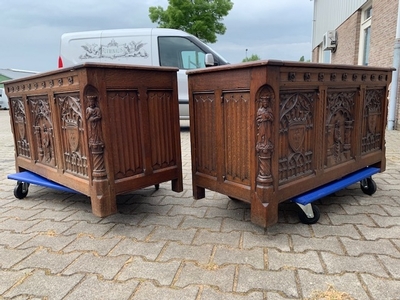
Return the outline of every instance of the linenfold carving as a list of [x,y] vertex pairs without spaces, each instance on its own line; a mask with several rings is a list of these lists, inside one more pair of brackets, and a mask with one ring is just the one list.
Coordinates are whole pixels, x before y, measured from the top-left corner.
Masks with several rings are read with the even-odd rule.
[[328,167],[347,161],[351,158],[351,137],[353,129],[354,116],[354,107],[356,92],[354,91],[347,91],[343,92],[328,92],[327,99],[327,108],[326,129],[327,147],[326,166]]
[[242,158],[240,159],[234,159],[225,162],[223,178],[228,181],[232,181],[242,184],[249,184],[250,178],[250,164],[248,156],[244,155],[251,152],[249,137],[247,130],[250,125],[249,111],[250,103],[250,92],[247,90],[239,90],[237,91],[225,91],[222,93],[224,116],[225,120],[224,135],[226,136],[225,143],[225,152],[228,157]]
[[256,150],[258,154],[258,170],[257,181],[260,186],[268,186],[272,185],[271,164],[271,158],[274,150],[274,146],[271,140],[272,136],[272,124],[274,120],[274,116],[272,107],[275,101],[275,97],[273,89],[268,86],[264,86],[257,94],[258,109],[256,118],[257,128],[257,139]]

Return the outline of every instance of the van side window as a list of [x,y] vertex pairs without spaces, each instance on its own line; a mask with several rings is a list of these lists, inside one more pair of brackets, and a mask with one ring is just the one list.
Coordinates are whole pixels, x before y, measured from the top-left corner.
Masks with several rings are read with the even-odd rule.
[[188,39],[184,37],[158,37],[159,50],[160,66],[168,66],[177,67],[180,69],[194,69],[201,68],[205,67],[204,58],[205,54],[198,46]]

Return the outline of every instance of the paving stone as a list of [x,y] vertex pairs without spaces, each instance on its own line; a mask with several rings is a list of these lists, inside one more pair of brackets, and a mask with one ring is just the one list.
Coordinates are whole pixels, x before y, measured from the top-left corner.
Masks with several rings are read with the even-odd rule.
[[282,251],[290,251],[289,239],[288,235],[284,234],[278,234],[274,235],[270,234],[255,234],[251,232],[243,232],[243,249],[250,249],[254,247],[276,248]]
[[317,224],[319,225],[313,225],[311,226],[313,230],[315,236],[321,238],[332,236],[342,236],[349,237],[355,239],[360,239],[361,237],[358,231],[356,230],[355,225],[342,225],[338,226],[326,225]]
[[62,250],[65,252],[79,251],[84,252],[92,251],[100,255],[106,255],[120,242],[121,238],[94,238],[87,236],[78,236],[75,240]]
[[284,297],[277,293],[273,292],[266,292],[267,296],[267,298],[265,299],[272,300],[286,300],[290,299],[293,300],[293,299],[291,296],[290,298]]
[[377,277],[367,274],[361,274],[361,277],[367,287],[368,291],[372,294],[372,299],[399,299],[400,291],[400,281],[392,279],[385,279]]
[[142,226],[156,225],[159,226],[168,226],[172,228],[177,228],[180,223],[182,222],[183,218],[183,216],[161,216],[152,214],[147,216],[141,221],[139,225]]
[[210,257],[212,253],[213,245],[202,245],[198,246],[186,245],[182,245],[175,242],[169,242],[164,250],[159,257],[159,261],[168,261],[174,259],[176,260],[195,261],[200,264],[205,264],[209,263]]
[[370,216],[369,214],[358,214],[354,215],[342,214],[329,214],[329,219],[331,223],[331,224],[335,225],[354,224],[359,224],[369,226],[374,226],[375,224],[373,220]]
[[322,252],[321,255],[324,262],[329,273],[334,274],[338,274],[347,272],[356,272],[373,274],[377,276],[388,277],[388,275],[373,255],[364,254],[358,257],[349,256],[345,256]]
[[[386,227],[384,228],[395,226],[399,226],[400,222],[400,216],[396,217],[392,216],[383,216],[371,215],[371,218],[377,223],[379,227]],[[397,228],[400,230],[400,227]]]
[[196,300],[199,290],[199,286],[189,286],[181,289],[175,288],[162,287],[158,287],[153,284],[149,282],[143,282],[138,288],[134,295],[133,299],[138,300],[161,299],[168,299],[191,300]]
[[160,203],[158,204],[161,205],[170,205],[188,207],[193,207],[196,201],[193,198],[191,194],[190,197],[168,197],[164,197]]
[[[75,212],[73,210],[67,210],[72,203],[70,202],[65,202],[58,200],[45,200],[47,201],[43,201],[34,207],[36,208],[34,209],[44,209],[43,213],[47,212],[47,213],[51,214],[52,213],[57,215],[58,212],[68,214],[68,216],[69,216]],[[68,211],[64,211],[62,210],[66,210]]]
[[0,246],[0,267],[3,269],[10,268],[30,255],[34,252],[34,249],[27,249],[23,250],[15,249],[10,249],[3,246]]
[[215,218],[209,219],[211,218],[200,218],[189,216],[187,218],[186,216],[180,227],[185,229],[190,228],[196,228],[207,229],[213,231],[219,231],[221,230],[222,222],[222,218]]
[[303,224],[293,225],[295,224],[286,224],[280,223],[266,228],[268,235],[287,234],[292,234],[299,235],[305,237],[311,237],[312,231],[311,233],[310,227]]
[[378,255],[379,259],[383,265],[387,268],[390,273],[391,277],[400,281],[400,258],[398,257],[394,258],[386,255]]
[[400,226],[395,226],[388,228],[369,227],[367,226],[361,225],[357,225],[358,228],[364,237],[368,240],[377,240],[382,238],[387,239],[397,239],[399,238]]
[[81,253],[68,253],[68,254],[57,252],[52,252],[47,250],[39,249],[33,253],[28,257],[14,266],[13,269],[20,270],[27,268],[38,269],[47,269],[51,273],[55,274],[59,273],[63,270],[75,260]]
[[[207,287],[205,287],[202,291],[199,299],[204,300],[245,300],[243,299],[250,300],[262,300],[264,299],[263,292],[251,292],[246,294],[232,293],[222,293],[214,289]],[[269,296],[267,300],[270,300]]]
[[246,231],[261,234],[265,232],[264,228],[261,227],[249,221],[244,221],[235,220],[230,218],[227,218],[223,219],[221,231],[223,232],[242,231]]
[[132,238],[133,238],[139,241],[144,241],[154,229],[156,227],[152,225],[150,226],[138,226],[122,224],[117,224],[113,227],[103,236],[107,238],[113,237]]
[[293,246],[294,252],[303,252],[308,250],[321,251],[332,252],[338,254],[345,254],[342,246],[337,237],[332,237],[319,238],[315,237],[307,238],[300,236],[296,235],[292,235],[291,239],[292,239]]
[[31,233],[45,233],[60,234],[64,233],[68,234],[68,229],[69,231],[72,227],[76,225],[76,221],[64,222],[65,221],[59,222],[51,220],[41,220],[43,221],[36,220],[39,221],[39,222],[28,229],[24,232]]
[[[104,224],[110,223],[111,224],[117,224],[132,225],[136,225],[142,221],[146,216],[146,214],[134,214],[136,215],[129,214],[117,213],[106,217],[102,219],[99,223]],[[120,204],[118,207],[119,211],[121,209]]]
[[26,209],[16,208],[12,208],[6,211],[1,214],[2,217],[16,217],[20,220],[23,220],[34,219],[33,217],[43,212],[43,209],[31,208]]
[[164,246],[166,242],[162,241],[156,242],[139,242],[128,238],[124,238],[110,253],[109,256],[116,256],[125,254],[133,256],[142,256],[149,260],[153,261],[157,258]]
[[282,270],[278,271],[262,270],[255,270],[251,268],[244,266],[239,266],[238,282],[237,283],[236,292],[246,293],[254,289],[272,292],[273,291],[284,294],[289,297],[298,298],[298,293],[297,289],[295,276],[295,272],[291,270]]
[[387,212],[389,216],[399,217],[400,215],[400,200],[398,200],[398,205],[395,207],[384,207]]
[[209,207],[207,210],[205,217],[209,218],[220,217],[225,218],[229,218],[241,221],[245,220],[244,219],[244,212],[245,210],[241,208],[233,209],[227,209],[215,207]]
[[324,271],[319,258],[317,252],[313,251],[308,251],[304,253],[299,253],[281,252],[271,248],[268,252],[268,270],[293,269],[308,269],[317,273],[323,273]]
[[66,235],[75,234],[86,234],[91,235],[97,237],[101,237],[111,230],[114,225],[115,224],[96,224],[88,223],[85,221],[80,221],[72,226],[67,230],[63,233]]
[[[302,291],[302,295],[301,299],[307,299],[309,298],[318,291],[322,292],[327,290],[330,286],[339,293],[345,293],[349,295],[354,299],[370,299],[366,293],[363,288],[363,284],[359,280],[355,273],[349,273],[333,275],[316,274],[312,272],[305,270],[299,270],[298,275]],[[386,299],[384,298],[375,298],[378,299]]]
[[223,246],[217,246],[213,260],[214,263],[218,265],[233,264],[237,264],[248,265],[253,267],[257,269],[264,269],[264,252],[262,248],[255,248],[250,250],[246,249],[233,249]]
[[76,239],[76,236],[63,236],[57,235],[52,232],[47,232],[49,233],[41,233],[35,236],[31,239],[24,243],[18,246],[18,249],[27,249],[32,247],[36,248],[40,247],[45,248],[47,248],[53,251],[59,251],[61,250],[69,244]]
[[241,232],[230,232],[228,233],[214,232],[206,230],[198,230],[198,232],[193,242],[193,244],[198,245],[208,244],[219,245],[226,245],[234,247],[239,247],[240,240],[241,236]]
[[200,267],[192,263],[186,263],[183,267],[179,275],[177,280],[174,285],[178,287],[185,287],[191,285],[205,285],[216,288],[223,292],[232,292],[235,272],[235,266],[217,267],[213,265],[208,266]]
[[9,291],[4,294],[5,297],[15,297],[19,295],[29,295],[35,297],[41,297],[53,300],[63,299],[69,291],[81,281],[84,276],[85,275],[79,274],[68,276],[52,275],[48,275],[43,271],[35,271],[18,285],[13,288]]
[[349,214],[373,214],[385,216],[388,214],[378,205],[349,205],[343,204],[342,206],[348,215]]
[[209,199],[205,198],[196,200],[195,201],[193,204],[194,207],[218,207],[222,209],[227,209],[230,204],[231,200],[230,202],[229,198],[225,197],[225,198],[217,200],[213,199]]
[[[72,211],[59,211],[49,210],[45,210],[35,215],[30,218],[32,220],[42,220],[59,221],[63,221],[69,218],[74,212]],[[77,223],[75,222],[70,222],[73,223]]]
[[104,280],[92,275],[93,276],[87,276],[79,285],[75,287],[73,291],[66,296],[63,300],[74,300],[79,299],[81,300],[86,299],[88,300],[97,299],[118,300],[131,299],[131,296],[137,287],[139,282],[135,280],[129,280],[124,282],[110,281]]
[[24,234],[20,233],[16,233],[8,231],[0,231],[0,245],[9,247],[10,248],[15,248],[29,240],[35,236],[37,234],[31,233]]
[[171,205],[153,205],[146,203],[142,203],[136,207],[132,212],[133,216],[135,215],[133,214],[141,214],[145,213],[152,214],[160,215],[164,216],[168,214],[169,210],[170,212],[173,206]]
[[124,281],[128,279],[135,278],[142,281],[145,279],[155,280],[158,285],[171,285],[174,278],[181,263],[177,261],[165,262],[148,262],[139,257],[135,257],[132,261],[126,264],[122,270],[118,275],[117,279]]
[[1,299],[1,295],[4,295],[6,291],[13,287],[14,285],[20,281],[22,281],[25,277],[29,275],[30,270],[17,271],[13,270],[0,270],[0,279],[1,277],[0,284],[0,297]]
[[201,207],[193,208],[195,207],[190,207],[174,205],[172,209],[168,213],[169,216],[194,216],[200,218],[204,217],[206,213],[207,209],[208,208]]
[[158,227],[154,229],[154,230],[151,234],[148,239],[150,241],[174,241],[179,242],[185,244],[191,244],[195,235],[197,231],[197,229],[174,229],[169,227],[163,226],[162,227]]
[[129,259],[129,255],[111,256],[102,256],[94,255],[91,253],[85,253],[80,256],[66,268],[63,272],[64,275],[69,275],[77,273],[88,273],[101,275],[103,277],[108,280],[112,280],[115,276],[122,268]]
[[35,195],[35,197],[31,196],[35,193],[32,193],[32,188],[30,188],[29,195],[29,197],[22,199],[24,200],[17,199],[13,196],[11,191],[9,193],[11,192],[10,196],[12,200],[5,204],[4,207],[15,208],[27,209],[34,208],[44,201],[45,200],[41,200],[37,197],[41,195]]
[[75,212],[68,217],[63,221],[78,221],[82,223],[93,224],[97,224],[101,222],[102,218],[98,217],[93,214],[91,210],[90,203],[85,203],[75,202],[70,206],[68,207],[69,211],[71,209],[75,210],[73,211]]
[[381,239],[374,241],[370,241],[354,240],[344,237],[341,240],[345,248],[347,253],[351,256],[358,256],[361,254],[385,254],[400,258],[400,251],[396,249],[396,248],[389,240]]
[[3,230],[7,230],[18,233],[26,233],[25,231],[36,224],[40,222],[41,221],[35,220],[21,220],[14,218],[10,218],[0,222],[0,231]]

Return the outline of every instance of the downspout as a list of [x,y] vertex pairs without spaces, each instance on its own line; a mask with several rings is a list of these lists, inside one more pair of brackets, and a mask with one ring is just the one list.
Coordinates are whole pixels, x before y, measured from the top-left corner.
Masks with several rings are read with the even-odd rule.
[[398,13],[397,20],[396,37],[393,55],[393,66],[395,69],[392,75],[392,81],[390,89],[390,94],[388,112],[388,119],[387,130],[394,130],[395,119],[396,115],[396,108],[398,88],[398,79],[399,75],[398,74],[400,67],[400,8],[398,3]]

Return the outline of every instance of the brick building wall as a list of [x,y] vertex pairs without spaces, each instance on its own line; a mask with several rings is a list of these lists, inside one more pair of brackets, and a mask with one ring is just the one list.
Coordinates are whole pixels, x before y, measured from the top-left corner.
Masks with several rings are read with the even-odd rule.
[[369,65],[373,66],[390,67],[393,65],[393,53],[396,35],[397,15],[398,1],[388,0],[374,0],[372,4],[373,12],[372,11],[371,30],[371,41],[370,48]]
[[[372,4],[371,35],[369,61],[369,66],[392,67],[393,63],[393,54],[396,35],[397,16],[399,0],[373,0]],[[338,34],[338,47],[335,53],[331,54],[331,63],[340,64],[358,64],[360,37],[361,15],[361,9],[352,15],[336,29]],[[398,81],[398,90],[395,123],[395,129],[400,130],[400,85]],[[319,47],[313,48],[312,61],[317,63],[319,56]]]
[[359,41],[360,35],[360,26],[361,14],[359,10],[351,16],[340,26],[336,29],[337,33],[338,41],[336,52],[331,54],[331,63],[338,64],[350,64],[354,65],[358,64]]

